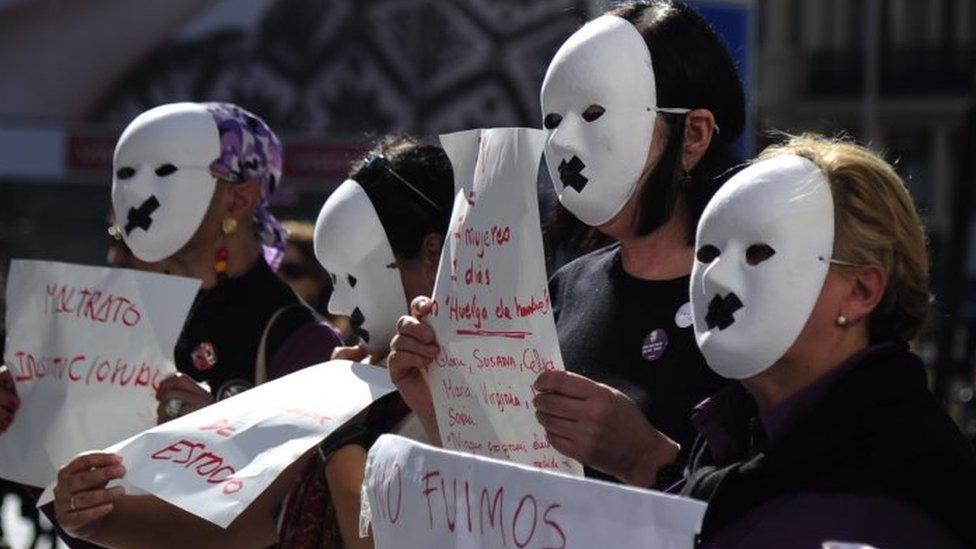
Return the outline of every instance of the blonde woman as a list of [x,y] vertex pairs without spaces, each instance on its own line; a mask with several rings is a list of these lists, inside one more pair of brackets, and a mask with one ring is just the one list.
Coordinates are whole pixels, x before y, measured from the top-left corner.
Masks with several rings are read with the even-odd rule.
[[[976,531],[968,502],[976,491],[976,460],[971,447],[928,391],[923,363],[908,347],[926,322],[930,302],[928,264],[923,230],[911,198],[891,166],[870,151],[850,143],[807,134],[765,150],[757,161],[731,179],[707,206],[698,227],[691,287],[696,339],[710,367],[724,377],[740,380],[699,405],[692,418],[700,434],[687,469],[683,493],[710,501],[702,527],[705,547],[818,547],[825,540],[854,541],[880,547],[976,547]],[[659,455],[673,453],[665,439],[647,452]],[[537,408],[553,413],[545,393],[537,398]]]

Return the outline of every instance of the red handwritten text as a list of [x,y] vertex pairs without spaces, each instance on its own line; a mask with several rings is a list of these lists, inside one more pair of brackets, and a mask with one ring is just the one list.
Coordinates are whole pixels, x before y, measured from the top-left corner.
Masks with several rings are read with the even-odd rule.
[[207,451],[204,443],[183,439],[157,451],[150,456],[154,460],[167,461],[175,465],[194,472],[199,478],[209,484],[222,485],[222,493],[229,495],[240,491],[244,486],[243,481],[230,477],[237,471],[234,467],[226,463],[223,457],[211,451]]
[[100,323],[120,324],[127,327],[135,326],[141,321],[142,314],[133,301],[125,297],[103,292],[92,288],[77,288],[62,284],[47,284],[46,289],[45,312],[54,315],[63,314]]

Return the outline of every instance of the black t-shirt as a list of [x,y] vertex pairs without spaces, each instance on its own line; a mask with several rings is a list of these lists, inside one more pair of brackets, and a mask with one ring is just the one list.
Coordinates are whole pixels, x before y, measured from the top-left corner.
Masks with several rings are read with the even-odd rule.
[[[681,445],[680,462],[685,462],[696,435],[690,416],[693,407],[725,385],[726,381],[709,369],[695,342],[689,299],[689,277],[660,281],[641,280],[628,274],[622,268],[620,245],[614,244],[581,257],[560,269],[551,279],[549,285],[561,352],[567,369],[622,391],[639,406],[652,425]],[[606,477],[593,471],[587,471],[588,476]]]
[[208,291],[201,291],[192,306],[190,314],[175,348],[175,358],[177,369],[199,381],[207,381],[216,400],[221,400],[254,386],[257,351],[267,325],[276,312],[288,306],[276,319],[268,335],[266,346],[266,363],[269,367],[275,352],[296,329],[315,320],[314,314],[295,294],[288,285],[275,275],[264,260],[260,258],[252,268],[240,277],[225,279]]

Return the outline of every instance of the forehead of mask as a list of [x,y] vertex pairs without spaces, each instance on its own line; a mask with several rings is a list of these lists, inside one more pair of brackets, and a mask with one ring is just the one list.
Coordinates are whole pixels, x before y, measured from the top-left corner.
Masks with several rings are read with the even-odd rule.
[[353,316],[357,308],[364,320],[361,327],[369,334],[368,346],[376,353],[388,347],[397,318],[407,313],[405,293],[399,271],[392,267],[395,259],[384,229],[369,197],[358,183],[349,179],[337,188],[324,204],[316,223],[314,238],[315,254],[319,261],[336,279],[329,305],[330,313]]
[[[590,226],[603,224],[617,214],[632,194],[643,169],[651,142],[656,114],[656,88],[650,53],[641,35],[632,24],[617,16],[602,16],[586,24],[563,44],[554,57],[544,79],[541,96],[544,123],[547,127],[546,160],[555,189],[563,205]],[[605,110],[599,117],[588,121],[583,115],[593,104]],[[548,127],[555,116],[561,118],[555,127]]]
[[139,116],[125,129],[114,152],[112,198],[116,222],[122,230],[123,238],[136,256],[143,261],[158,261],[173,255],[188,242],[202,222],[215,190],[216,180],[209,172],[209,166],[220,154],[220,141],[215,121],[205,108],[193,103],[177,103],[154,108]]
[[[810,160],[791,155],[783,155],[751,165],[733,177],[719,190],[705,209],[697,230],[696,250],[712,245],[719,254],[708,262],[696,259],[692,272],[691,291],[696,339],[710,366],[722,376],[740,379],[760,373],[784,355],[802,331],[818,299],[825,280],[833,247],[834,231],[833,203],[828,180]],[[723,328],[707,322],[710,306],[715,298],[726,300],[734,293],[743,306],[733,312],[723,307],[715,308],[713,320],[730,314],[731,323]],[[758,245],[770,246],[775,253],[757,262],[749,259],[749,248]]]

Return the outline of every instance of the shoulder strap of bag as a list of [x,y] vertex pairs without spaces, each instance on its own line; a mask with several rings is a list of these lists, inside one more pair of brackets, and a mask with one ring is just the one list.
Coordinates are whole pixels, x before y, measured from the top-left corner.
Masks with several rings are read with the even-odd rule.
[[256,354],[255,373],[254,379],[255,385],[259,385],[263,383],[267,380],[267,340],[270,332],[277,319],[287,310],[295,305],[288,305],[279,309],[272,315],[264,329]]

